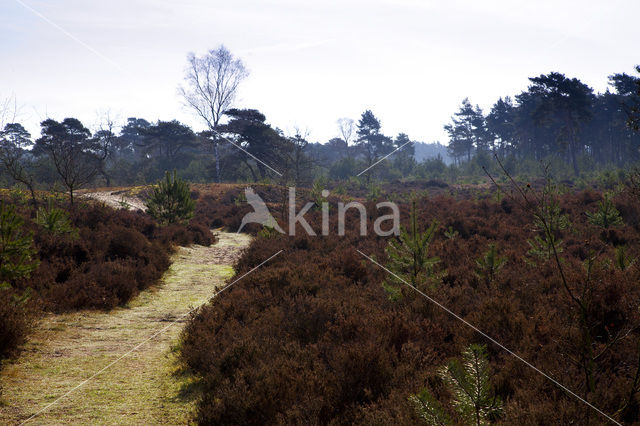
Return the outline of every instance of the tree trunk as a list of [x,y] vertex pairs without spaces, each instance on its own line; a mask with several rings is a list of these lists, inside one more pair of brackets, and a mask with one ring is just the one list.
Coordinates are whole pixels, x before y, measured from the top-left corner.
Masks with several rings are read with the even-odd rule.
[[259,163],[258,162],[256,166],[260,175],[260,177],[263,181],[266,177],[266,170],[263,164]]
[[215,160],[216,174],[216,178],[217,184],[221,182],[220,172],[220,168],[219,151],[217,138],[214,142],[214,150]]
[[33,185],[27,185],[30,192],[32,201],[34,208],[38,207],[37,206],[37,201]]
[[577,176],[579,175],[579,171],[577,161],[575,150],[576,149],[571,149],[571,159],[575,176]]
[[250,171],[253,178],[254,182],[257,182],[258,180],[257,176],[254,170],[251,166],[248,161],[245,160],[244,162],[247,167]]

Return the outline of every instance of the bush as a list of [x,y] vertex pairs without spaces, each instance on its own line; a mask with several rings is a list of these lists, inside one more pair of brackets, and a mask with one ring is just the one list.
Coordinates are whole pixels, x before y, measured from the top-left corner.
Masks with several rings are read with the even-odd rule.
[[28,210],[15,210],[25,229],[33,234],[34,256],[40,262],[30,278],[16,280],[14,286],[20,292],[30,287],[33,291],[32,298],[45,309],[57,312],[88,308],[109,309],[125,303],[137,294],[157,281],[169,266],[169,257],[174,245],[189,245],[195,243],[206,245],[213,243],[214,238],[207,228],[199,224],[159,226],[157,222],[144,213],[115,209],[92,203],[78,205],[69,216],[58,206],[52,204],[41,210],[35,220],[30,219]]
[[34,314],[33,310],[30,304],[20,301],[16,296],[14,292],[5,289],[0,291],[0,360],[12,355],[16,352],[17,349],[24,341],[33,324]]
[[26,233],[23,228],[24,224],[24,220],[16,213],[15,207],[7,205],[2,201],[0,204],[0,292],[5,287],[9,287],[18,280],[28,277],[37,266],[37,262],[32,259],[35,252],[32,246],[33,242],[32,236]]
[[69,235],[57,236],[45,231],[36,235],[36,244],[39,250],[41,265],[29,283],[46,310],[61,311],[89,308],[109,309],[127,302],[132,297],[158,280],[169,265],[169,255],[173,241],[171,237],[165,238],[157,224],[143,214],[121,210],[113,210],[104,206],[88,205],[77,209],[71,219],[77,229],[78,239]]
[[151,196],[146,205],[148,213],[155,218],[162,224],[171,224],[179,222],[183,222],[193,217],[195,204],[191,197],[191,192],[188,183],[178,177],[175,170],[172,175],[166,171],[165,179],[159,181],[153,190]]
[[[381,285],[390,276],[355,252],[355,247],[385,265],[390,261],[384,250],[389,240],[372,236],[360,239],[355,214],[347,216],[346,237],[273,236],[255,239],[234,268],[240,277],[281,249],[287,254],[277,256],[200,309],[190,320],[182,335],[181,360],[201,378],[202,395],[195,419],[202,424],[270,424],[274,423],[337,424],[415,424],[421,421],[408,397],[427,387],[439,401],[453,401],[439,374],[440,367],[474,343],[483,344],[482,337],[414,293],[393,302]],[[429,245],[429,257],[439,257],[438,271],[445,271],[433,297],[572,390],[588,394],[588,400],[607,413],[618,413],[619,420],[637,424],[637,394],[631,391],[638,363],[636,326],[640,321],[636,300],[640,300],[640,268],[615,266],[616,250],[588,221],[585,211],[595,211],[600,195],[592,192],[560,195],[550,216],[567,215],[567,226],[555,226],[556,238],[563,241],[563,267],[569,282],[576,286],[591,281],[586,315],[595,353],[605,352],[595,362],[593,391],[587,390],[581,367],[570,360],[580,358],[584,343],[576,319],[577,312],[559,281],[556,264],[544,259],[529,262],[527,240],[534,238],[533,215],[508,197],[496,203],[489,194],[476,193],[477,202],[442,196],[420,199],[416,205],[418,233],[424,233],[435,219],[440,223]],[[600,422],[598,415],[490,343],[487,350],[494,394],[503,401],[504,424],[583,424]],[[625,197],[613,200],[625,221],[618,231],[629,251],[625,256],[632,260],[640,254],[640,228],[626,220],[640,214],[640,202]],[[312,228],[320,229],[321,212],[311,212],[306,216]],[[400,207],[404,227],[410,227],[407,205]],[[501,251],[488,255],[492,243]]]
[[0,283],[6,283],[0,290],[0,359],[14,354],[22,343],[41,309],[59,312],[80,309],[109,309],[123,304],[158,280],[169,266],[169,255],[174,244],[190,245],[194,243],[208,245],[215,241],[208,228],[198,223],[192,223],[187,226],[174,225],[161,227],[150,217],[142,213],[113,209],[97,204],[77,205],[70,217],[60,208],[52,204],[38,210],[35,220],[30,219],[30,211],[24,206],[10,206],[2,202],[0,206]]
[[18,347],[23,343],[30,328],[33,317],[33,313],[28,302],[29,291],[25,291],[21,296],[12,287],[28,278],[31,272],[37,268],[37,262],[33,258],[35,253],[32,236],[24,231],[24,220],[16,213],[16,209],[1,202],[0,207],[0,360],[15,353]]
[[586,212],[589,222],[590,223],[605,229],[622,225],[624,224],[621,217],[615,206],[611,200],[609,195],[605,195],[604,199],[598,202],[598,209],[594,212]]

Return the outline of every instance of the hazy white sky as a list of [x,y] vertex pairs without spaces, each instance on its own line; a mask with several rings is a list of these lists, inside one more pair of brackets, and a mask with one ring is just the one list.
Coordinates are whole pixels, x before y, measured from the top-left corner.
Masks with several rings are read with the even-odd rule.
[[103,110],[122,121],[133,115],[153,121],[177,118],[199,130],[204,126],[183,106],[177,92],[190,50],[199,54],[222,43],[243,59],[251,74],[242,87],[237,106],[261,109],[271,124],[291,133],[296,126],[310,131],[310,140],[324,141],[337,135],[335,121],[342,116],[357,118],[366,109],[372,109],[381,120],[385,133],[392,135],[404,130],[414,140],[447,142],[442,128],[465,96],[487,110],[499,96],[516,94],[527,87],[529,77],[556,70],[581,79],[598,91],[606,90],[607,76],[618,71],[631,73],[640,60],[639,2],[635,0],[544,0],[540,1],[500,0],[478,1],[446,0],[345,0],[226,0],[0,0],[0,99],[14,94],[22,107],[20,119],[36,134],[41,119],[75,116],[91,128]]

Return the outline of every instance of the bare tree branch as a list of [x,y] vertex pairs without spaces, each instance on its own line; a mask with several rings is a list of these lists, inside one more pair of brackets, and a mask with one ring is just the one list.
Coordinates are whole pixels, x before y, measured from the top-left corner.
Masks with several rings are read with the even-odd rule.
[[218,49],[211,50],[200,58],[192,54],[188,54],[188,65],[185,72],[186,87],[179,87],[179,92],[184,99],[185,105],[192,109],[206,124],[211,132],[216,158],[216,173],[217,181],[220,182],[220,163],[218,146],[219,138],[215,137],[217,128],[224,113],[231,107],[236,96],[240,83],[248,76],[248,72],[240,59],[234,57],[230,51],[221,45]]
[[338,118],[337,122],[339,133],[341,137],[348,146],[351,141],[355,132],[355,123],[353,119],[347,118]]

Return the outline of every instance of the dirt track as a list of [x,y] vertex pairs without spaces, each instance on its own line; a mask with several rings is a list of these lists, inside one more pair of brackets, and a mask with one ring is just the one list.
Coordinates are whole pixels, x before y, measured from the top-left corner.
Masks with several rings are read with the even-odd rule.
[[[219,241],[212,247],[195,246],[188,248],[180,248],[173,258],[173,263],[160,284],[142,293],[125,307],[116,309],[108,313],[89,311],[60,315],[49,315],[42,320],[37,331],[31,337],[22,355],[4,368],[0,377],[2,392],[0,399],[0,424],[19,424],[38,413],[28,424],[187,424],[194,403],[193,393],[189,391],[192,378],[181,373],[175,361],[179,333],[189,311],[206,302],[225,279],[233,275],[232,264],[251,238],[242,234],[218,233]],[[142,342],[171,324],[171,326],[46,410],[38,412]]]
[[146,207],[141,199],[133,195],[129,194],[129,191],[100,191],[98,192],[88,192],[81,195],[81,197],[93,199],[102,202],[111,207],[116,208],[126,208],[134,210],[140,210],[145,211]]

